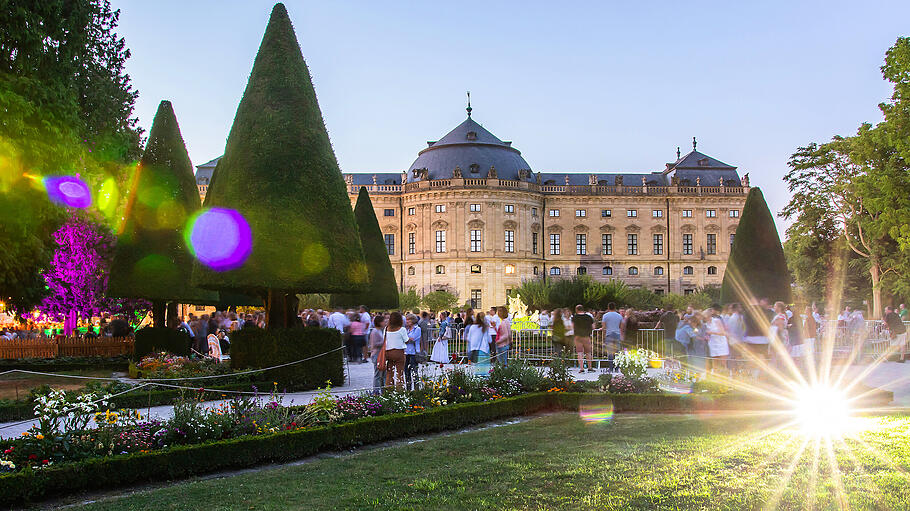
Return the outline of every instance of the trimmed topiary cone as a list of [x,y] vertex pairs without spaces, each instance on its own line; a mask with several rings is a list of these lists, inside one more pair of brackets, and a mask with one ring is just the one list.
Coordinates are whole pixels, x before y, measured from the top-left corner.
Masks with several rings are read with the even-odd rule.
[[363,305],[376,309],[397,309],[399,305],[399,293],[394,272],[389,259],[382,232],[366,187],[361,187],[358,196],[354,211],[369,276],[369,286],[363,293],[355,294],[344,294],[332,295],[332,301],[333,305],[352,307]]
[[744,304],[756,303],[759,298],[768,298],[771,302],[780,301],[789,303],[791,295],[791,278],[775,223],[760,189],[756,187],[750,190],[735,234],[733,246],[727,264],[721,290],[721,300],[725,303],[738,302]]
[[[252,249],[245,263],[238,268],[217,272],[197,262],[194,271],[194,283],[207,288],[265,297],[270,319],[286,325],[293,320],[294,308],[288,303],[297,293],[338,292],[357,292],[365,287],[368,277],[358,233],[344,182],[329,140],[310,76],[285,7],[277,3],[272,12],[245,91],[236,113],[223,156],[215,168],[204,206],[235,209],[247,220],[252,232]],[[272,311],[277,307],[284,311],[280,317]]]
[[132,184],[125,217],[114,253],[108,289],[109,296],[146,299],[153,303],[155,326],[164,326],[164,304],[168,301],[179,301],[183,303],[215,303],[218,299],[218,293],[191,286],[191,276],[194,259],[185,242],[183,234],[187,219],[201,207],[191,163],[171,103],[165,100],[160,102],[149,136]]

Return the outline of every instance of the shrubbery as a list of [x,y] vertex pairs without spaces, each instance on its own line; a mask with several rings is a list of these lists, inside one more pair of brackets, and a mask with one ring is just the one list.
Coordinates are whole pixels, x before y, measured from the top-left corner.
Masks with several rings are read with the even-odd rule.
[[189,356],[190,352],[191,340],[187,334],[181,331],[165,328],[146,327],[137,331],[135,335],[135,344],[133,356],[133,360],[139,360],[143,357],[152,353],[161,352],[166,352],[180,356]]
[[336,386],[344,384],[342,345],[340,333],[332,328],[309,328],[267,329],[252,328],[238,330],[231,335],[231,362],[233,370],[242,370],[270,367],[322,355],[317,358],[265,372],[255,378],[276,381],[282,388],[311,389],[324,385],[327,381]]

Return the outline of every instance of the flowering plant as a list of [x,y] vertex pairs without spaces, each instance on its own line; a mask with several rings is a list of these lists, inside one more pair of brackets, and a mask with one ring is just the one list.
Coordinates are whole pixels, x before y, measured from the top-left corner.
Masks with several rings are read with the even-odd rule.
[[635,350],[624,350],[615,354],[614,359],[614,366],[621,371],[623,375],[632,378],[640,378],[646,374],[649,361],[653,358],[657,357],[657,354],[647,349],[637,349]]

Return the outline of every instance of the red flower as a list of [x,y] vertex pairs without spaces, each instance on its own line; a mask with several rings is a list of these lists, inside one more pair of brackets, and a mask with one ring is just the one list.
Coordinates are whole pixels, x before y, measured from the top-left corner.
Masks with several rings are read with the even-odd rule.
[[46,464],[45,465],[49,463],[49,460],[45,459],[43,461],[42,459],[42,464]]
[[37,459],[37,455],[33,454],[30,454],[28,457],[29,460],[33,460]]

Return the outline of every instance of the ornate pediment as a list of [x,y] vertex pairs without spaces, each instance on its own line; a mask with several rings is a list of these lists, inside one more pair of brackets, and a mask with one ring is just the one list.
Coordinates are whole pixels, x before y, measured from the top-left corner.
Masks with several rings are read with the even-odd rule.
[[406,229],[409,231],[416,231],[417,229],[417,224],[411,222],[406,225]]
[[393,233],[398,231],[398,227],[394,224],[388,224],[382,229],[384,233],[385,232]]
[[431,224],[431,227],[435,230],[443,230],[447,229],[448,225],[449,224],[445,221],[440,219],[435,221]]
[[504,222],[503,227],[507,230],[515,230],[518,226],[517,222],[511,220],[507,220],[509,221]]
[[573,227],[574,232],[583,233],[588,232],[589,228],[583,224],[579,224]]
[[602,232],[612,232],[616,229],[613,225],[609,224],[604,224],[600,226],[599,230]]
[[538,223],[533,223],[531,226],[531,230],[534,232],[538,232],[540,229],[540,224]]
[[682,232],[687,233],[692,233],[696,231],[696,227],[692,224],[685,224],[680,227]]
[[727,230],[730,233],[735,233],[736,229],[737,231],[738,224],[735,224],[728,227]]
[[468,227],[472,229],[478,229],[483,228],[485,224],[482,220],[478,219],[473,219],[467,223]]
[[650,229],[651,233],[661,233],[665,231],[666,227],[662,225],[652,225]]
[[640,232],[641,228],[636,224],[631,224],[627,226],[626,225],[625,230],[627,232]]
[[705,230],[711,232],[715,232],[720,230],[720,227],[716,224],[710,223],[712,224],[708,224],[705,226]]
[[557,225],[552,225],[547,228],[547,232],[552,233],[560,233],[564,230],[561,226]]

